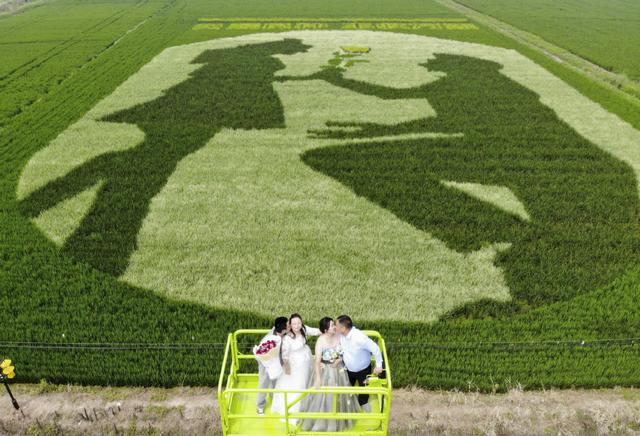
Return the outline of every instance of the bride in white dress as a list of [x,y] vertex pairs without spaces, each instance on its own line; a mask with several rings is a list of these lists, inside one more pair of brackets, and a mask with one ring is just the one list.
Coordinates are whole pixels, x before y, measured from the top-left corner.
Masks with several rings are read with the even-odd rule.
[[[300,315],[294,313],[290,318],[290,332],[283,337],[281,347],[284,372],[278,379],[275,386],[276,389],[306,389],[308,384],[309,377],[313,361],[311,350],[307,344],[307,336],[320,336],[320,330],[316,328],[305,326]],[[273,397],[271,409],[271,413],[285,414],[285,401],[284,394],[276,393]],[[297,399],[300,394],[290,393],[287,396],[287,402],[290,403]],[[289,409],[289,413],[297,413],[300,409],[300,401]],[[296,420],[291,419],[290,422],[295,425]]]

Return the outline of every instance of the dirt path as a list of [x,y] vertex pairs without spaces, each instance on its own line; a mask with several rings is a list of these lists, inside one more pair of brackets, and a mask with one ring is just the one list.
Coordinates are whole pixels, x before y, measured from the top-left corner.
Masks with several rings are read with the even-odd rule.
[[40,3],[45,0],[0,0],[0,17],[3,15],[7,15],[18,11],[28,6],[32,6]]
[[[524,392],[515,390],[505,394],[490,394],[412,390],[403,389],[394,391],[390,434],[414,435],[427,434],[488,434],[492,435],[537,434],[640,434],[640,389],[613,389],[609,390]],[[0,395],[0,434],[220,434],[219,414],[214,390],[209,388],[112,388],[41,385],[14,385],[14,392],[25,414],[13,411],[8,396]]]

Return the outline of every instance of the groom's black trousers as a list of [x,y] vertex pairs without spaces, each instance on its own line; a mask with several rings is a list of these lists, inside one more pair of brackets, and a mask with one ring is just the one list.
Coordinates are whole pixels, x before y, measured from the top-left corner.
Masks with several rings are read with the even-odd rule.
[[[350,383],[353,386],[355,386],[356,380],[359,384],[359,386],[365,386],[366,377],[372,373],[372,366],[371,364],[363,370],[356,372],[352,372],[347,370]],[[369,394],[358,394],[358,402],[361,406],[369,402]]]

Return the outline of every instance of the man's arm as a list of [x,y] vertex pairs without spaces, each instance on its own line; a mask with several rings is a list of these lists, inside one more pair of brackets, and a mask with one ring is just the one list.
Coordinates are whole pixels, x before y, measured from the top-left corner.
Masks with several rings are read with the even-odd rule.
[[375,367],[377,371],[373,371],[377,373],[382,372],[383,366],[383,360],[381,351],[378,345],[370,338],[365,334],[361,331],[361,336],[358,341],[362,347],[369,351],[374,357],[376,362]]

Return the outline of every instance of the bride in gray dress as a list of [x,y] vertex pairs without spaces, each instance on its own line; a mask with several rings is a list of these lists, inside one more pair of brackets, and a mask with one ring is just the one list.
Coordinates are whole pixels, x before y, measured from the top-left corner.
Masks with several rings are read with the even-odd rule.
[[[316,343],[314,365],[310,378],[310,382],[315,388],[326,387],[351,387],[346,370],[341,358],[339,337],[336,333],[333,319],[326,317],[320,321],[320,330],[321,334]],[[355,394],[337,394],[329,393],[325,394],[309,394],[302,402],[301,411],[308,412],[320,412],[333,413],[333,395],[338,395],[336,409],[337,413],[347,413],[362,412]],[[353,426],[353,420],[319,419],[304,419],[301,424],[303,431],[319,431],[332,432],[344,430]]]

